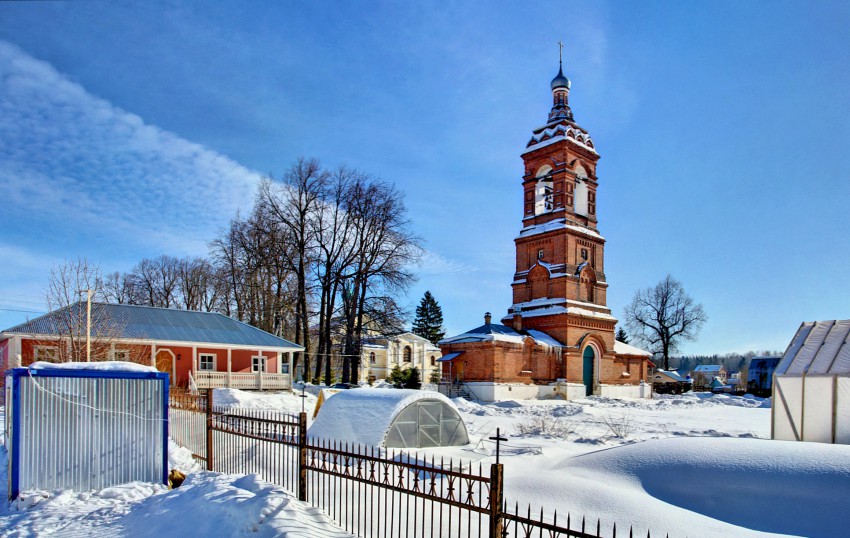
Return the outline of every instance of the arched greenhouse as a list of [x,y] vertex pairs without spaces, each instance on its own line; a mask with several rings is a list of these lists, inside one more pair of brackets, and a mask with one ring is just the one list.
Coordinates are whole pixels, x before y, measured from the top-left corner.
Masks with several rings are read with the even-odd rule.
[[393,448],[418,448],[465,445],[469,442],[466,428],[454,404],[442,394],[431,391],[362,388],[347,390],[335,394],[324,402],[308,432],[309,438],[320,440],[335,440],[348,443]]

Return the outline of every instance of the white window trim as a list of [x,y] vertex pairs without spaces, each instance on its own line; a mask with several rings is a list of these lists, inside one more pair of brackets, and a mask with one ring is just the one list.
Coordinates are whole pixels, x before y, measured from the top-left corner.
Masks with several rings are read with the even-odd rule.
[[[216,361],[217,357],[215,354],[207,353],[202,353],[198,355],[198,361],[199,371],[216,371]],[[211,364],[211,368],[204,368],[204,358],[212,358]]]
[[[114,349],[112,352],[112,356],[111,360],[118,361],[116,360],[129,361],[130,357],[130,351],[127,349]],[[122,354],[126,355],[122,359],[118,356]]]
[[[253,373],[260,372],[266,373],[268,371],[267,364],[268,358],[264,356],[260,355],[261,356],[252,356],[251,361],[251,370]],[[259,365],[261,365],[263,369],[259,369]],[[258,361],[255,359],[261,359]]]

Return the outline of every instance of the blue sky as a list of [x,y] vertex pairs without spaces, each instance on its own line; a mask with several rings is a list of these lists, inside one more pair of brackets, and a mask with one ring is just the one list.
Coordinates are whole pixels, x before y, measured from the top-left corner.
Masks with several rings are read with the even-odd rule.
[[689,354],[784,348],[801,321],[850,317],[850,44],[850,5],[846,2],[669,2],[457,2],[432,4],[405,2],[148,2],[0,3],[0,260],[0,326],[8,327],[44,309],[43,292],[51,265],[83,255],[110,271],[127,271],[142,257],[198,255],[238,210],[248,211],[259,176],[282,173],[298,156],[317,157],[330,167],[344,163],[394,183],[405,193],[413,230],[426,241],[427,255],[407,302],[412,308],[429,288],[442,306],[450,335],[479,325],[486,310],[502,316],[510,305],[515,237],[521,225],[521,153],[534,127],[544,124],[550,104],[549,82],[557,71],[557,40],[565,42],[565,70],[573,83],[570,100],[577,122],[590,132],[600,153],[599,229],[607,239],[608,304],[619,318],[635,291],[672,273],[711,317],[698,341],[682,347]]

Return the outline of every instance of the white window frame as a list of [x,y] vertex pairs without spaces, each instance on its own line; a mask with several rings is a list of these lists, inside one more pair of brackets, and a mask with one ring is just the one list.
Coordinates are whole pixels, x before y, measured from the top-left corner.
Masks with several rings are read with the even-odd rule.
[[281,373],[283,374],[287,374],[287,376],[290,372],[289,370],[289,366],[290,366],[288,361],[282,361],[281,366]]
[[[59,350],[58,346],[37,345],[33,347],[33,361],[54,361],[58,359]],[[53,352],[48,356],[42,357],[41,354],[48,351]]]
[[[198,367],[199,371],[216,371],[216,360],[217,356],[215,354],[207,353],[203,353],[198,355]],[[208,366],[209,367],[205,367],[205,359],[210,359]]]
[[268,358],[264,356],[252,356],[251,371],[255,373],[260,372],[267,373],[267,364]]
[[370,352],[369,359],[370,364],[375,364],[376,362],[376,356],[375,352]]

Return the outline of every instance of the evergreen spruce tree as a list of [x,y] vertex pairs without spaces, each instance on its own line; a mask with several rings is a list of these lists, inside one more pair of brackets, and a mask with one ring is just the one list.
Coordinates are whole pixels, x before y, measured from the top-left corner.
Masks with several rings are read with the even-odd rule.
[[404,387],[409,389],[413,389],[420,390],[422,385],[421,375],[417,367],[412,368],[405,371],[408,375],[406,381],[405,379]]
[[616,333],[615,339],[625,344],[628,344],[630,339],[629,339],[628,335],[625,330],[621,327],[619,327]]
[[444,337],[445,333],[442,327],[443,319],[441,308],[429,291],[426,291],[419,305],[416,309],[416,316],[413,323],[412,332],[417,335],[425,338],[435,344]]

